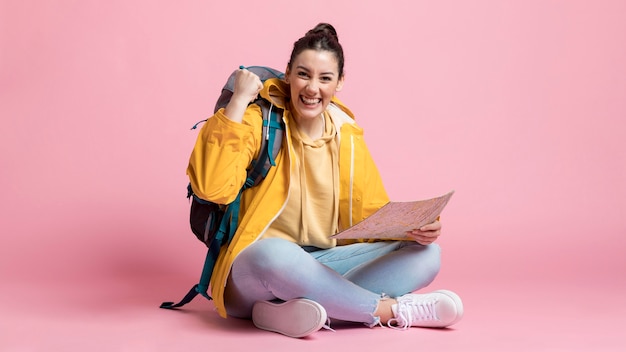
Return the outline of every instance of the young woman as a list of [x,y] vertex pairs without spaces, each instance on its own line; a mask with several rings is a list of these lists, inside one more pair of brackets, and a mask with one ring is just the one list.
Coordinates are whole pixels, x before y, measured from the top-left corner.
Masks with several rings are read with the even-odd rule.
[[411,293],[432,283],[440,268],[440,247],[434,243],[441,233],[441,224],[437,221],[408,233],[409,240],[368,242],[363,241],[339,242],[330,236],[366,218],[389,201],[380,176],[363,139],[363,131],[355,122],[352,112],[334,96],[344,85],[344,55],[335,30],[331,25],[321,23],[295,42],[284,80],[271,79],[262,84],[258,76],[244,69],[237,71],[233,97],[225,109],[221,109],[203,126],[191,156],[187,172],[194,192],[198,197],[224,205],[234,200],[246,178],[246,168],[259,153],[262,124],[260,107],[250,102],[260,95],[284,110],[285,139],[275,165],[260,185],[246,190],[242,196],[239,226],[232,242],[220,252],[211,281],[212,295],[219,315],[251,319],[257,327],[293,337],[307,336],[323,327],[329,318],[362,323],[370,327],[383,324],[402,329],[410,327],[446,327],[459,321],[463,314],[462,302],[455,293],[445,290],[422,294]]

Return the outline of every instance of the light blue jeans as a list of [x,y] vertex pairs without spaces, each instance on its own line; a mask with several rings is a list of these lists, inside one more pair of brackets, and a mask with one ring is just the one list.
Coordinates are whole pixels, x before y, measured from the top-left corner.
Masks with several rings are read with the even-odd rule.
[[281,300],[285,301],[296,298],[306,298],[316,301],[325,308],[329,317],[340,320],[364,323],[371,326],[379,321],[373,314],[381,297],[396,297],[423,288],[433,281],[440,269],[440,248],[435,243],[425,246],[412,241],[393,241],[369,243],[361,243],[308,252],[297,244],[281,239],[271,238],[257,241],[245,249],[235,260],[227,284],[225,294],[225,302],[228,315],[241,318],[250,318],[253,304],[260,300]]

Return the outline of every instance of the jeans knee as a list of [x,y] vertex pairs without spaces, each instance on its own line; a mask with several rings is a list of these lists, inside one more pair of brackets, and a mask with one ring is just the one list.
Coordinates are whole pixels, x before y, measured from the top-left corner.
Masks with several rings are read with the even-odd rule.
[[436,277],[440,270],[441,266],[441,247],[435,243],[431,243],[431,244],[424,246],[425,256],[428,258],[425,261],[424,269],[427,273],[426,274],[432,278],[431,281]]
[[436,243],[431,243],[431,244],[424,246],[429,253],[429,255],[438,260],[440,260],[441,254],[441,247]]
[[438,244],[434,243],[423,245],[416,243],[411,243],[408,247],[415,252],[414,261],[415,267],[419,268],[422,277],[429,283],[433,281],[439,272],[441,267],[441,248]]
[[245,259],[252,268],[255,268],[265,273],[275,271],[282,271],[297,264],[297,257],[302,251],[297,244],[278,238],[269,238],[258,241],[246,249],[242,255],[245,255]]

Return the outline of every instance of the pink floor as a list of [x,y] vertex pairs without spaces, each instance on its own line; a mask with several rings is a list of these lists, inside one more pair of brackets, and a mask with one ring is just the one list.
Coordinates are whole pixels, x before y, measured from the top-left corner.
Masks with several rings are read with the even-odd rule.
[[0,350],[4,352],[23,351],[164,351],[209,350],[219,347],[235,351],[334,351],[356,349],[363,351],[389,350],[474,351],[625,351],[626,347],[623,332],[626,322],[625,286],[602,282],[578,283],[574,282],[511,280],[465,280],[442,273],[432,287],[452,288],[464,298],[465,318],[450,329],[411,329],[407,331],[396,331],[386,328],[370,328],[338,322],[333,323],[334,331],[322,331],[303,339],[294,339],[256,329],[249,321],[221,318],[212,310],[213,304],[199,297],[181,311],[170,311],[157,308],[161,301],[179,298],[195,278],[188,275],[176,276],[145,271],[113,276],[103,271],[89,274],[64,282],[56,282],[52,277],[33,280],[3,282],[0,298],[4,302],[0,320]]

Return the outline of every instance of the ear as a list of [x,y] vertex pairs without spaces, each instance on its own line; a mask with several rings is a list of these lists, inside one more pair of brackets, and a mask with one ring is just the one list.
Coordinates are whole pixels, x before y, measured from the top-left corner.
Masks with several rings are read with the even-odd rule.
[[285,70],[284,79],[285,83],[289,84],[289,76],[290,72],[288,64]]
[[344,76],[342,76],[338,81],[338,83],[336,89],[335,88],[336,92],[337,92],[341,91],[343,87],[344,81]]

